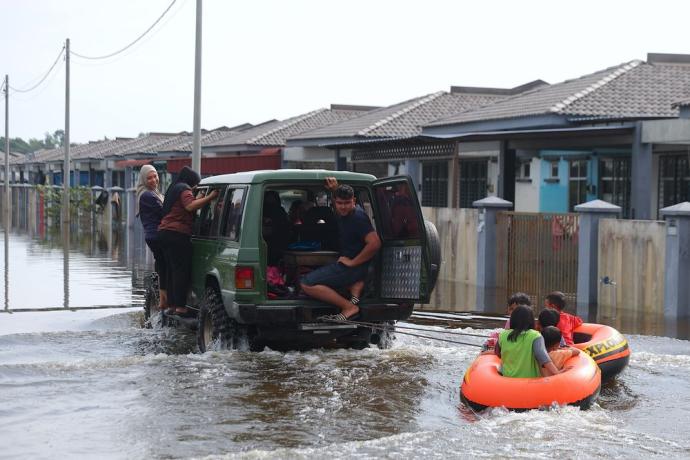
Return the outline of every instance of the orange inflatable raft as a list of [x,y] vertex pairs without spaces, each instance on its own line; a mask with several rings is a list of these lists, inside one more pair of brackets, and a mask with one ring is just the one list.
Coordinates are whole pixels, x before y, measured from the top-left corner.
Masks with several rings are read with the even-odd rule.
[[524,410],[550,406],[555,403],[559,405],[574,405],[586,410],[599,395],[601,383],[601,372],[594,360],[584,353],[580,354],[567,360],[564,366],[573,368],[555,376],[540,378],[511,378],[502,376],[499,372],[501,361],[499,357],[493,354],[480,354],[465,373],[461,387],[461,397],[464,403],[476,410],[481,410],[487,407],[504,407],[514,410]]
[[615,329],[609,326],[598,324],[588,323],[584,323],[574,330],[574,346],[583,351],[593,358],[601,370],[602,376],[602,380],[605,381],[619,374],[628,364],[631,352],[625,337]]

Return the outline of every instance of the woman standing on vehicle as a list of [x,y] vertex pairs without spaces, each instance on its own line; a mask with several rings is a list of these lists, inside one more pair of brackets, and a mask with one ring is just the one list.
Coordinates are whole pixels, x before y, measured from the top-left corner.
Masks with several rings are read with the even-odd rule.
[[167,276],[166,285],[168,289],[168,314],[186,315],[190,312],[186,307],[186,300],[191,278],[192,250],[191,238],[194,213],[218,196],[218,192],[214,189],[209,195],[195,199],[192,190],[200,181],[200,175],[185,165],[180,172],[177,179],[166,191],[162,209],[163,217],[158,228],[160,240],[162,244],[167,266]]
[[146,244],[152,252],[155,260],[155,270],[158,275],[159,281],[159,310],[167,309],[167,295],[166,282],[167,278],[166,265],[161,244],[158,235],[158,227],[162,219],[163,195],[158,191],[159,181],[159,177],[156,169],[152,166],[147,164],[142,166],[140,171],[136,190],[135,215],[139,217],[143,226]]

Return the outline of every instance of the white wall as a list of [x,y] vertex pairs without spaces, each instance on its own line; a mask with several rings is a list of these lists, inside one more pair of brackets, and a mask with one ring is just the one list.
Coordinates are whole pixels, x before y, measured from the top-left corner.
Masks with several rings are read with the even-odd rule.
[[[520,212],[539,212],[539,190],[541,166],[540,164],[541,158],[533,157],[530,162],[530,176],[531,182],[516,180],[515,191],[515,197],[514,210]],[[520,177],[519,173],[516,178]],[[521,166],[523,164],[517,163]]]

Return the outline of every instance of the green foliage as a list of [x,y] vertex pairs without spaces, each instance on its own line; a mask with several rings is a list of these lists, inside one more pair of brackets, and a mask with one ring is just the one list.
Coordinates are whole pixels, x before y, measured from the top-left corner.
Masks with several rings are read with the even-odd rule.
[[[59,129],[51,133],[46,132],[43,141],[32,137],[26,141],[21,138],[10,138],[10,149],[12,152],[27,153],[43,149],[48,149],[62,147],[64,143],[64,130]],[[5,137],[0,137],[0,149],[4,150]]]
[[[58,223],[61,213],[61,205],[63,197],[63,189],[44,185],[37,185],[38,192],[43,195],[45,204],[45,211],[48,216],[53,218]],[[79,211],[86,212],[90,212],[94,211],[95,207],[92,202],[91,194],[92,190],[88,187],[73,187],[69,189],[70,199],[70,216],[76,216]]]

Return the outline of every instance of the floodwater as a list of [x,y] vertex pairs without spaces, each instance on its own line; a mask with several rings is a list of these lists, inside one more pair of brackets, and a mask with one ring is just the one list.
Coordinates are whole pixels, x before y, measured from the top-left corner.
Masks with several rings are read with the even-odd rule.
[[[0,434],[2,458],[297,458],[540,458],[690,458],[690,342],[679,338],[640,334],[644,330],[624,329],[633,351],[629,367],[615,380],[605,385],[597,404],[588,412],[570,407],[514,413],[499,409],[475,413],[461,405],[458,389],[463,373],[478,353],[475,347],[398,334],[391,349],[246,352],[221,350],[196,354],[194,336],[182,330],[142,328],[143,279],[151,265],[139,235],[104,237],[99,231],[82,234],[73,229],[68,239],[57,233],[28,236],[24,233],[11,233],[3,246],[5,311],[0,314]],[[426,334],[466,342],[480,342],[462,332],[485,334],[496,322],[446,329],[450,321],[419,324]],[[94,305],[103,309],[80,310]]]

